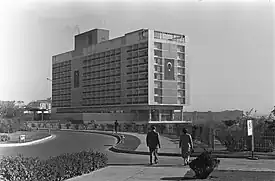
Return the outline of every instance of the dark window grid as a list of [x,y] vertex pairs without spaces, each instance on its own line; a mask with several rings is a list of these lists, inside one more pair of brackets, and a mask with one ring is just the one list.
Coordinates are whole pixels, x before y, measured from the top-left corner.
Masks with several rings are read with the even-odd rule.
[[52,75],[61,75],[66,73],[70,73],[72,71],[69,70],[65,70],[67,71],[60,71],[56,72],[58,71],[54,71],[53,70]]
[[114,78],[120,78],[120,74],[112,74],[114,75],[103,76],[97,77],[99,76],[96,77],[84,78],[81,80],[86,81],[92,80],[95,81],[104,81],[101,79],[106,78],[111,78],[109,77]]
[[57,75],[55,74],[53,74],[53,80],[61,79],[65,79],[68,78],[66,79],[71,78],[71,75],[70,74],[65,76],[61,76],[64,74],[61,73]]
[[96,98],[92,97],[85,98],[81,98],[84,100],[88,100],[95,101],[103,99],[105,100],[110,99],[116,98],[120,98],[122,96],[97,96]]
[[53,68],[57,68],[66,67],[70,67],[71,65],[71,63],[63,65],[59,64],[53,64]]
[[90,87],[103,86],[111,84],[111,85],[115,85],[120,84],[120,81],[118,81],[116,82],[103,83],[91,84],[87,85],[83,85],[83,87]]
[[53,87],[52,91],[67,91],[65,90],[71,91],[71,88],[56,88],[54,89]]
[[148,43],[147,46],[141,47],[139,47],[139,50],[143,50],[148,49]]
[[55,102],[67,101],[71,101],[71,99],[64,99],[60,98],[62,99],[53,99],[53,102],[57,103]]
[[64,94],[58,93],[53,93],[53,96],[71,96],[71,94],[69,93],[62,93]]
[[63,71],[53,71],[52,73],[53,75],[57,74],[70,73],[72,71],[70,70],[67,70]]
[[112,67],[114,68],[110,68],[106,69],[106,68],[102,70],[103,69],[99,70],[93,70],[88,72],[84,72],[83,74],[88,73],[95,73],[105,71],[116,70],[120,70],[120,67]]
[[69,89],[67,90],[71,89],[71,85],[69,86],[53,86],[52,90],[59,89]]
[[72,81],[68,81],[66,82],[62,82],[56,83],[52,83],[53,86],[59,85],[70,84],[71,82]]

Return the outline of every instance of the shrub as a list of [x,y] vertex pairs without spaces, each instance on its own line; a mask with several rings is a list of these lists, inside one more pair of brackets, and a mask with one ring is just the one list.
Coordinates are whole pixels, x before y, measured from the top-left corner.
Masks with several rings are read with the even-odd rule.
[[199,179],[206,179],[216,167],[218,167],[220,160],[217,159],[212,156],[211,152],[204,150],[205,151],[189,164],[189,166],[195,173],[195,177]]
[[1,135],[0,137],[0,141],[3,142],[9,141],[10,139],[11,138],[7,135]]
[[98,169],[102,168],[106,166],[108,160],[106,155],[102,153],[89,150],[87,151],[80,151],[82,152],[68,154],[68,153],[60,155],[61,156],[51,157],[46,160],[41,160],[37,158],[25,157],[21,155],[14,157],[6,157],[2,158],[0,165],[0,175],[3,179],[11,181],[62,181],[79,175],[86,174]]

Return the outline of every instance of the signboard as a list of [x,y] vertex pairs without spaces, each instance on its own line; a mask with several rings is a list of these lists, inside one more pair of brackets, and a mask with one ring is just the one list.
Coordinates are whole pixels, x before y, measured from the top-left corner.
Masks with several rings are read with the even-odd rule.
[[25,142],[25,135],[20,135],[20,136],[19,139],[20,137],[20,142]]
[[253,132],[253,129],[252,120],[247,120],[247,124],[248,136],[252,136]]

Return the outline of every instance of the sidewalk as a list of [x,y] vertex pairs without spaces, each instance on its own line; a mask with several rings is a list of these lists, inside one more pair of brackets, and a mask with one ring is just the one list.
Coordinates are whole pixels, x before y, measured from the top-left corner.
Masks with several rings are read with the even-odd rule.
[[[138,181],[145,180],[149,181],[154,180],[185,180],[183,177],[187,174],[192,172],[188,166],[183,166],[179,164],[179,159],[172,157],[167,156],[166,154],[170,154],[172,153],[176,154],[180,152],[177,144],[169,140],[169,138],[164,137],[160,136],[162,146],[160,152],[161,152],[160,157],[165,155],[165,161],[166,160],[170,160],[175,164],[169,164],[161,163],[157,165],[152,166],[146,165],[137,165],[133,164],[123,165],[110,165],[105,168],[96,171],[89,174],[84,175],[67,180],[70,181],[91,181],[89,180],[98,181]],[[219,158],[221,162],[218,168],[217,167],[217,172],[225,170],[228,171],[236,171],[229,174],[240,174],[244,175],[247,174],[251,174],[256,171],[255,175],[265,172],[269,172],[272,178],[271,180],[275,180],[275,160],[259,159],[260,160],[237,159]],[[137,149],[131,153],[137,154],[144,153],[148,153],[148,149],[145,142],[146,134],[131,133],[125,132],[120,132],[119,134],[131,135],[135,136],[140,139],[141,142]],[[94,131],[90,132],[99,132],[102,134],[112,135],[112,132]],[[240,173],[240,171],[254,171],[247,173]],[[125,153],[122,149],[120,153]]]

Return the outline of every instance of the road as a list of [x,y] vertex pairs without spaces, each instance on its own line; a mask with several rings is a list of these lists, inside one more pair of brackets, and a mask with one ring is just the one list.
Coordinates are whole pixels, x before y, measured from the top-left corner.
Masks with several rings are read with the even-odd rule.
[[[112,152],[107,149],[116,143],[116,139],[112,136],[103,135],[101,134],[87,133],[71,132],[53,131],[52,133],[56,135],[55,139],[47,141],[43,143],[34,145],[26,146],[14,147],[4,148],[0,148],[0,156],[9,156],[13,155],[22,154],[26,156],[38,157],[42,159],[45,159],[51,156],[56,156],[67,152],[71,153],[91,148],[92,149],[100,151],[108,154],[109,164],[114,165],[129,165],[127,164],[136,165],[143,165],[149,162],[148,156],[141,155],[121,154]],[[167,157],[162,157],[161,160],[162,163],[171,164],[181,164],[182,162],[181,158]]]

